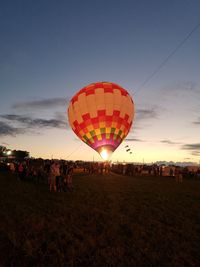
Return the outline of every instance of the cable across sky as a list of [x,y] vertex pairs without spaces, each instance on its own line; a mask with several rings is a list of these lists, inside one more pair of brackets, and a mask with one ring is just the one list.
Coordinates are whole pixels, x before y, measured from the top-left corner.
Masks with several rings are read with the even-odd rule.
[[175,54],[184,44],[192,35],[194,32],[198,30],[200,26],[200,21],[199,23],[195,25],[195,26],[175,48],[171,51],[168,55],[155,69],[141,84],[138,88],[133,94],[135,95],[137,93],[153,78],[160,70]]

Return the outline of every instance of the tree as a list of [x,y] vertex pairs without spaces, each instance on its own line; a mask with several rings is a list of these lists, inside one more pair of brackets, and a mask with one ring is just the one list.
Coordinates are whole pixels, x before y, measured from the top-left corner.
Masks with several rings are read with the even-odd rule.
[[20,150],[14,150],[13,149],[12,154],[16,159],[24,159],[25,157],[29,157],[29,152]]
[[0,157],[3,157],[4,155],[5,150],[6,152],[6,147],[2,146],[0,146]]

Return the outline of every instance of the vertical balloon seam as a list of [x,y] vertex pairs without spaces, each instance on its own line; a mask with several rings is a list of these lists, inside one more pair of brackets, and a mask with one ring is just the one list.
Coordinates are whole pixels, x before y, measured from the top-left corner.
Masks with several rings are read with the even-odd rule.
[[[85,91],[85,98],[86,106],[89,107],[88,98],[88,96],[86,92],[87,92],[89,84],[88,86],[84,87]],[[87,140],[87,144],[89,147],[90,145],[88,143],[88,141],[90,142],[91,142],[91,138],[89,138],[89,140]],[[89,116],[90,116],[90,112],[88,111]],[[89,132],[88,136],[90,134],[90,130]],[[88,127],[87,125],[87,129],[88,131]],[[90,118],[91,120],[91,117]]]
[[[85,98],[84,99],[86,107],[88,106],[87,97],[86,92],[83,91],[82,93],[85,94]],[[83,137],[80,138],[89,146],[88,141],[89,138],[87,139],[84,138],[83,140]],[[84,123],[84,115],[87,115],[87,113],[85,114],[80,115],[82,116],[83,121]],[[82,89],[83,90],[85,87]],[[84,130],[86,127],[85,125],[85,127]]]

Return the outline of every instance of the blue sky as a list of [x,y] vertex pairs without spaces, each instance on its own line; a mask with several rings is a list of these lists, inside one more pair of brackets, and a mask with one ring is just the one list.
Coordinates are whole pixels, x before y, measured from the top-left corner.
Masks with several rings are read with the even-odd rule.
[[[86,158],[100,160],[99,156],[84,144],[78,141],[68,126],[66,112],[68,101],[80,88],[92,82],[99,81],[111,81],[119,84],[128,90],[133,97],[136,108],[136,114],[133,128],[127,138],[132,140],[124,142],[113,155],[113,160],[140,161],[172,160],[177,161],[189,160],[198,162],[200,155],[200,142],[199,137],[200,129],[200,28],[196,30],[184,44],[155,76],[148,83],[141,87],[143,83],[151,74],[200,21],[200,2],[192,0],[170,1],[121,1],[117,0],[97,1],[22,1],[1,1],[0,16],[0,33],[1,37],[0,48],[0,142],[9,144],[10,148],[26,149],[34,156],[80,159]],[[128,143],[134,152],[133,156],[127,155],[124,146]]]

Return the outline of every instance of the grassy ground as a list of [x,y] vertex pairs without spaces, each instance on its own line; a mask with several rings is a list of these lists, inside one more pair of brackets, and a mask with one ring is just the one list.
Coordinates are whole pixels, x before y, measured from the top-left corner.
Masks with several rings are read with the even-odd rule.
[[148,177],[127,177],[113,174],[107,175],[75,175],[74,180],[75,192],[49,193],[46,185],[38,185],[28,182],[21,182],[11,175],[0,173],[0,266],[139,266],[200,266],[200,181],[185,181],[180,185],[170,178]]

